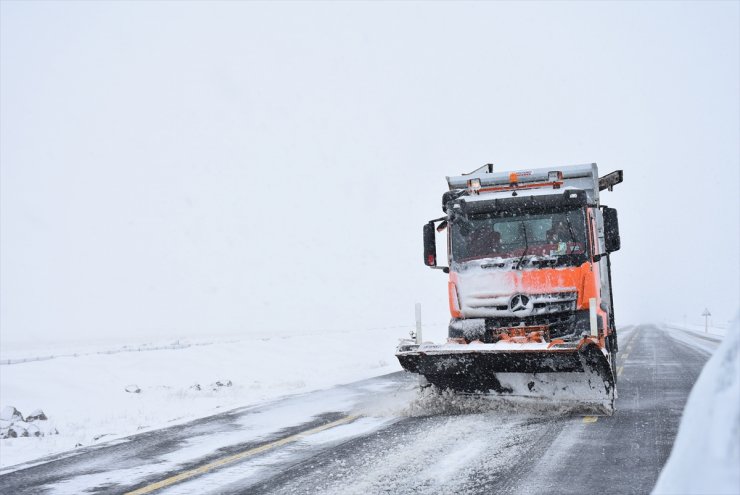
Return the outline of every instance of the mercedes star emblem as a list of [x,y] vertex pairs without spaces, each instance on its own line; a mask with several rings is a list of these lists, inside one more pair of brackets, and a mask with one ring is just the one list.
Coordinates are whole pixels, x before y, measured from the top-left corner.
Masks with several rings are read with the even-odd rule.
[[522,311],[527,310],[531,299],[527,296],[522,294],[517,294],[511,298],[509,307],[511,311],[515,313]]

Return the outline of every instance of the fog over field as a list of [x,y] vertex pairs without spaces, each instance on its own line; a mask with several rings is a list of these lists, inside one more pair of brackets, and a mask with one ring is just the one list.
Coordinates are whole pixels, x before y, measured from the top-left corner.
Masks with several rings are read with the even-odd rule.
[[0,7],[0,343],[85,339],[241,335],[275,331],[312,332],[413,325],[415,301],[423,304],[424,321],[444,333],[448,317],[446,275],[422,265],[421,226],[439,215],[445,178],[492,162],[498,170],[597,162],[602,174],[623,168],[625,181],[601,199],[619,210],[622,248],[612,259],[617,324],[686,319],[699,324],[705,306],[719,323],[734,317],[739,302],[740,6],[737,2],[509,3],[3,2]]

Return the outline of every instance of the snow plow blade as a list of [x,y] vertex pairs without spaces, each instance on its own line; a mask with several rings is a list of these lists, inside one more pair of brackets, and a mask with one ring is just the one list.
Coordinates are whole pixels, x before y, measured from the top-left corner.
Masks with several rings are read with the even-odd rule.
[[402,343],[395,354],[405,370],[424,376],[428,382],[440,388],[463,393],[493,394],[548,399],[592,406],[605,414],[612,414],[615,395],[615,381],[608,355],[593,341],[584,338],[581,342],[565,344],[531,343],[520,344],[502,343],[487,344],[481,343],[459,344],[450,343],[441,345]]

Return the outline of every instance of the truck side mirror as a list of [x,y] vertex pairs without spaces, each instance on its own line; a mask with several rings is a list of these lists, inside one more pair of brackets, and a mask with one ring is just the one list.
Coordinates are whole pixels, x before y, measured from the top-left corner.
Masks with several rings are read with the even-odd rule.
[[435,229],[434,222],[429,222],[423,226],[424,261],[426,266],[437,267]]
[[620,250],[621,245],[618,223],[617,210],[613,208],[604,207],[603,213],[605,236],[605,246],[607,253],[609,253]]

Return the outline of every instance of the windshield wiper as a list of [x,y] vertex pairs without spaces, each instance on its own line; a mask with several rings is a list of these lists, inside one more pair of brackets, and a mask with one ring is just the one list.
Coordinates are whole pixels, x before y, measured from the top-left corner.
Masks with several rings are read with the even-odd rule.
[[521,266],[521,264],[528,252],[528,241],[526,232],[526,228],[523,221],[519,224],[522,226],[523,230],[524,237],[525,243],[525,249],[520,259],[518,260],[517,265],[515,269],[519,270]]
[[533,259],[529,262],[536,267],[537,265],[542,266],[557,265],[559,261],[558,257],[547,257],[545,258]]
[[486,268],[484,269],[493,268],[501,268],[505,267],[506,263],[504,262],[496,262],[498,263],[494,263],[480,264],[481,268]]

